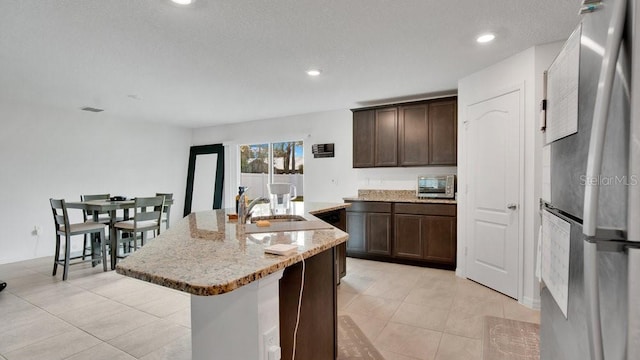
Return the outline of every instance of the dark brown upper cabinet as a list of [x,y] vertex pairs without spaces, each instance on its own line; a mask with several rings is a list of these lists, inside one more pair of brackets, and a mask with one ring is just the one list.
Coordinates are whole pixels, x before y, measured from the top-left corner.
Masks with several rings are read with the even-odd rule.
[[384,167],[397,166],[398,164],[397,150],[398,144],[398,123],[397,108],[393,107],[389,108],[379,109],[375,111],[375,141],[374,145],[375,159],[375,167]]
[[457,101],[453,99],[442,101],[434,101],[429,104],[429,139],[428,143],[429,147],[429,165],[453,165],[457,164]]
[[375,126],[375,110],[364,110],[362,111],[354,111],[353,116],[353,167],[358,168],[375,167],[374,156]]
[[353,168],[410,166],[447,165],[457,165],[457,97],[447,98],[392,105],[373,108],[353,110]]
[[429,105],[425,103],[399,107],[399,123],[398,144],[399,166],[413,166],[428,165],[429,157],[429,144],[427,140],[429,138],[428,134],[429,126]]

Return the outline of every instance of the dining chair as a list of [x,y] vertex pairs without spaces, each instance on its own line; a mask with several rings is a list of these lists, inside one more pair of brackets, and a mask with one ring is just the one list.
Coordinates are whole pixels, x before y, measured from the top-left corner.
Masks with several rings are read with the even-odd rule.
[[[170,225],[170,214],[171,204],[167,204],[167,200],[172,200],[173,198],[173,193],[156,193],[156,196],[163,196],[165,201],[162,212],[161,223],[165,223],[165,229],[169,229]],[[158,231],[158,236],[160,232],[160,228]]]
[[[121,221],[114,224],[116,232],[116,239],[111,239],[112,253],[116,263],[118,258],[124,258],[132,248],[134,252],[138,247],[138,234],[140,234],[140,246],[144,246],[147,232],[154,232],[159,231],[164,204],[164,196],[156,196],[154,197],[138,197],[134,199],[133,217],[129,220]],[[122,255],[118,254],[120,245],[123,244],[124,250]],[[130,237],[123,237],[125,233],[130,234]]]
[[[96,200],[107,200],[110,198],[110,194],[94,194],[90,195],[81,195],[81,202]],[[98,223],[109,224],[111,220],[108,212],[98,212]],[[87,255],[86,251],[91,250],[90,243],[89,234],[85,234],[84,238],[84,242],[83,261]],[[83,210],[83,216],[84,222],[95,222],[93,212]]]
[[[69,266],[84,262],[92,261],[95,266],[99,260],[94,258],[90,259],[85,259],[84,248],[81,255],[71,257],[71,237],[75,235],[95,234],[99,236],[101,247],[103,270],[107,272],[107,261],[105,231],[106,224],[91,222],[76,223],[71,224],[69,218],[67,207],[64,199],[55,199],[51,198],[50,201],[54,220],[56,235],[56,246],[52,276],[56,275],[58,265],[63,266],[63,281],[67,279]],[[65,236],[64,255],[63,259],[60,258],[61,236]],[[99,246],[97,237],[96,241],[92,241],[92,254],[95,254],[95,246]],[[71,260],[81,259],[80,261],[71,263]]]

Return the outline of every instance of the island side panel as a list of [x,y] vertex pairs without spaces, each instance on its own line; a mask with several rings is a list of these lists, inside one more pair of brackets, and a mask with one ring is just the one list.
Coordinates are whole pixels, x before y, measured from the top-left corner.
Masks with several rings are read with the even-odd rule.
[[[337,355],[337,304],[336,269],[334,261],[335,251],[334,247],[305,260],[305,278],[301,311],[296,344],[296,359],[315,360],[335,360]],[[296,320],[302,269],[302,263],[297,263],[286,268],[280,282],[279,296],[280,300],[280,341],[282,352],[281,360],[288,360],[292,359],[293,337]]]

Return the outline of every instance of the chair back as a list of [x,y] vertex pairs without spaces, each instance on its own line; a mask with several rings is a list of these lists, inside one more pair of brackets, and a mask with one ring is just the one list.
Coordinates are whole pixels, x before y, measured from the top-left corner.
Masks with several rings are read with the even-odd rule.
[[56,232],[56,233],[60,232],[62,227],[64,228],[64,232],[67,233],[70,231],[70,227],[66,204],[64,199],[56,199],[50,198],[50,202],[52,210]]
[[139,197],[135,198],[134,217],[133,216],[134,223],[134,227],[137,228],[138,227],[137,223],[143,221],[148,221],[152,220],[157,222],[159,229],[162,214],[162,210],[164,207],[164,196],[156,196],[154,197]]
[[167,214],[171,205],[167,205],[166,202],[168,200],[172,200],[173,196],[173,193],[156,193],[156,196],[163,196],[165,200],[165,203],[162,212]]
[[[109,200],[110,198],[110,194],[97,194],[93,195],[81,195],[81,200],[82,202],[95,200]],[[83,210],[83,218],[85,222],[93,219],[93,215],[92,213],[85,210]],[[109,213],[105,211],[103,212],[98,212],[99,216],[101,214],[107,214]]]

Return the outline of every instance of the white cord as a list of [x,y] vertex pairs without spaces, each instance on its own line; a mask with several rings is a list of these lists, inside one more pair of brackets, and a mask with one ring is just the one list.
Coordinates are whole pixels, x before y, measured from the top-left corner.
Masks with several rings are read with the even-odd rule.
[[297,334],[299,323],[301,310],[301,306],[304,286],[305,268],[305,263],[304,259],[301,253],[302,267],[301,282],[299,298],[297,312],[296,325],[295,323],[293,342],[293,347],[292,360],[295,360],[296,348]]

